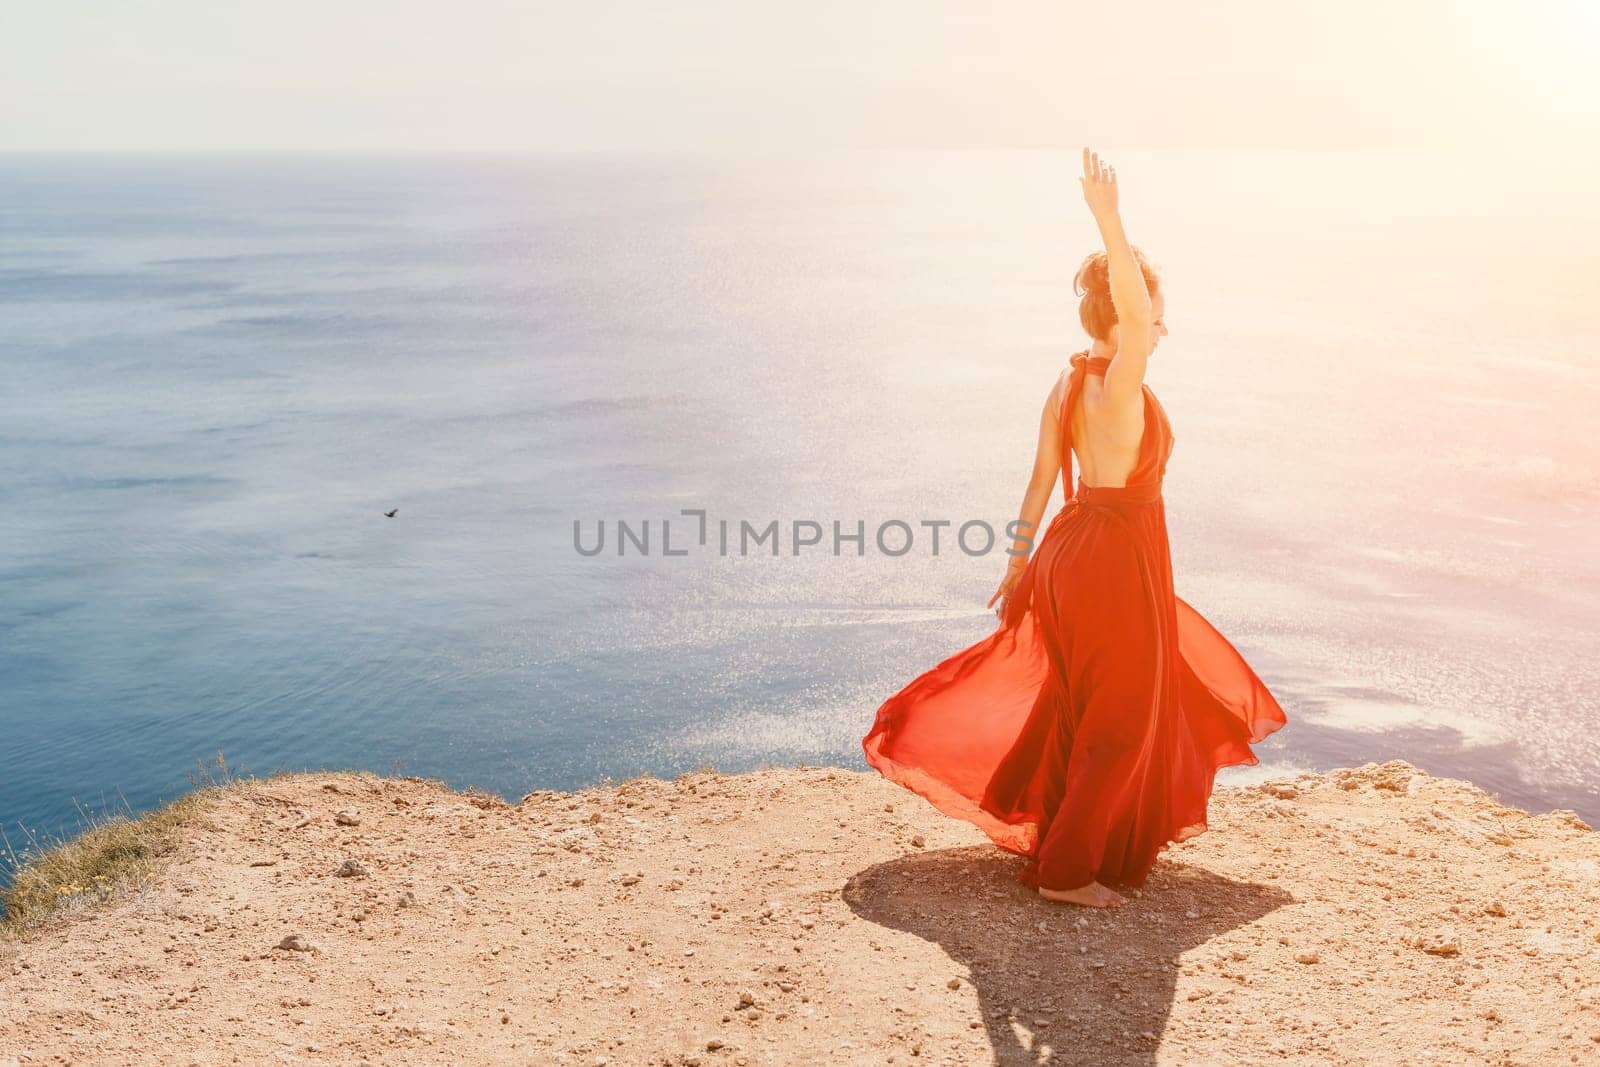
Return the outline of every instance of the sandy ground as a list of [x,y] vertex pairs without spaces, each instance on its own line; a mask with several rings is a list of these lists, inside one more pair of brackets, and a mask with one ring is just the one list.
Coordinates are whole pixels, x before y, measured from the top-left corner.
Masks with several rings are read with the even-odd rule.
[[1044,902],[1014,879],[1020,860],[875,774],[819,766],[640,780],[573,793],[535,792],[515,806],[412,779],[321,772],[247,783],[221,795],[154,883],[123,899],[66,916],[22,942],[0,944],[0,1065],[62,1063],[952,1064],[1600,1063],[1600,837],[1570,813],[1531,814],[1502,806],[1474,787],[1397,762],[1216,792],[1210,831],[1167,852],[1143,891],[1115,913]]

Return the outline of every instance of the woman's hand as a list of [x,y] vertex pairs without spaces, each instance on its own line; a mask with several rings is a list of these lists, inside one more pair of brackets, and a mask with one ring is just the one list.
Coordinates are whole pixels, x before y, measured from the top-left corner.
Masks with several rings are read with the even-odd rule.
[[1086,146],[1083,150],[1083,176],[1080,180],[1085,200],[1091,212],[1097,220],[1116,216],[1118,212],[1118,189],[1115,168],[1102,160]]
[[1008,567],[1007,571],[986,607],[993,607],[998,600],[1001,604],[996,610],[997,616],[1003,620],[1009,598],[1014,591],[1026,566],[1026,557],[1013,557],[1013,561]]

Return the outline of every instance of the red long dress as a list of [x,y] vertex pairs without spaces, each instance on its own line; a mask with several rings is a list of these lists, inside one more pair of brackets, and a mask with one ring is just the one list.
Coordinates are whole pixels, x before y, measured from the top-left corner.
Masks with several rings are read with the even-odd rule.
[[[1029,560],[995,633],[937,664],[883,703],[862,743],[867,763],[949,815],[975,823],[999,846],[1029,858],[1017,874],[1030,888],[1071,889],[1092,882],[1142,887],[1161,850],[1205,831],[1207,807],[1219,767],[1260,762],[1249,747],[1286,724],[1286,716],[1271,692],[1227,639],[1175,593],[1161,484],[1174,440],[1166,413],[1146,384],[1145,425],[1138,462],[1124,487],[1090,487],[1078,479],[1075,492],[1052,519]],[[1072,487],[1071,413],[1086,373],[1104,374],[1110,359],[1073,354],[1066,398],[1060,416],[1064,484]]]

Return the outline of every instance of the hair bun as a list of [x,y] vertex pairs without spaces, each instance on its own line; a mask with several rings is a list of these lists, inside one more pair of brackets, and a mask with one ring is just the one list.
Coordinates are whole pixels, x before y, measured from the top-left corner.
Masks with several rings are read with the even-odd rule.
[[[1080,296],[1079,315],[1085,330],[1093,338],[1104,340],[1108,338],[1110,328],[1115,325],[1117,317],[1111,293],[1109,270],[1109,257],[1103,249],[1089,254],[1081,263],[1074,277],[1074,290]],[[1130,251],[1143,276],[1148,292],[1155,293],[1159,286],[1159,276],[1156,269],[1137,247],[1130,246]]]
[[1081,295],[1096,296],[1108,295],[1110,291],[1109,264],[1109,257],[1103,250],[1089,254],[1081,264],[1074,281],[1075,290]]

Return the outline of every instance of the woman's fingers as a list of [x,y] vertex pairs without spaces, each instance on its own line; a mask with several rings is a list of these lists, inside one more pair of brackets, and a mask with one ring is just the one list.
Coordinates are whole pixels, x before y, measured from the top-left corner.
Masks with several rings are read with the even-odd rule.
[[1107,162],[1102,160],[1097,153],[1085,146],[1083,153],[1084,184],[1091,182],[1115,184],[1116,179],[1115,168]]

